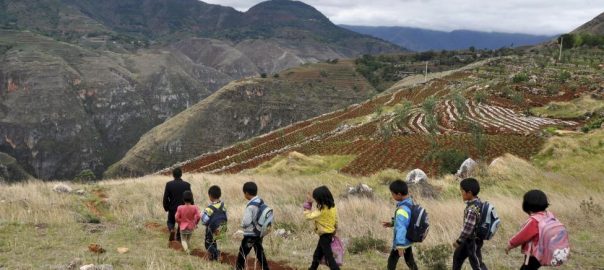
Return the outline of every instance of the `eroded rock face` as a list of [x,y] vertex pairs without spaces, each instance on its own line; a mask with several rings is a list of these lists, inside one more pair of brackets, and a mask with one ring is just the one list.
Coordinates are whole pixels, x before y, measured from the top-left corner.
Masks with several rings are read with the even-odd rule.
[[14,157],[34,176],[43,179],[70,179],[84,169],[91,169],[98,177],[112,163],[124,154],[139,139],[140,135],[207,96],[234,78],[211,67],[197,64],[178,52],[150,50],[132,54],[101,53],[73,45],[58,42],[31,33],[0,31],[0,35],[23,45],[11,48],[0,57],[0,150]]

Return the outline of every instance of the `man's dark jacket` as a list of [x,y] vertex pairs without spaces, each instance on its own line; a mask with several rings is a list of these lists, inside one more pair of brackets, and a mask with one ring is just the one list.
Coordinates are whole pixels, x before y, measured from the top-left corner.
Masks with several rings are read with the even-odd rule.
[[190,184],[186,182],[181,179],[177,179],[167,182],[166,184],[163,199],[163,204],[164,210],[172,213],[176,213],[177,207],[184,204],[183,197],[183,193],[186,191],[191,191]]

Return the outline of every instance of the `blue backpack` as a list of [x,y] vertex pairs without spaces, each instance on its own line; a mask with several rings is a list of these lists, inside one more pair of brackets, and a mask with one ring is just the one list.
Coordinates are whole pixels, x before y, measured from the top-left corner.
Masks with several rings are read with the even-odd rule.
[[429,223],[428,214],[424,208],[417,204],[404,203],[405,206],[409,207],[410,211],[410,219],[409,224],[407,230],[406,238],[411,242],[415,243],[422,242],[426,237],[429,231]]
[[263,200],[260,200],[260,202],[252,202],[248,205],[253,205],[258,207],[258,212],[253,222],[254,227],[254,231],[257,236],[262,238],[269,232],[273,222],[274,218],[273,214],[273,210],[265,204]]
[[490,240],[494,236],[498,229],[500,224],[500,220],[495,210],[495,207],[490,203],[485,201],[477,205],[480,212],[479,215],[480,215],[476,225],[476,235],[479,239],[486,240]]

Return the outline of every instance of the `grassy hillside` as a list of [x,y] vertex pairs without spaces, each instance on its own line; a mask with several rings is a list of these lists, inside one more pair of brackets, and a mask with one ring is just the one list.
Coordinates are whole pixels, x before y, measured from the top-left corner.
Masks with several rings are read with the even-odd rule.
[[[84,189],[84,195],[54,193],[51,189],[55,183],[32,182],[0,187],[0,265],[9,269],[44,269],[67,264],[75,258],[80,258],[83,263],[111,264],[118,269],[230,269],[226,265],[206,262],[196,257],[168,249],[166,245],[167,234],[163,230],[165,216],[160,201],[167,176],[148,176],[144,178],[102,181],[95,185],[74,185],[74,189]],[[245,204],[241,191],[242,184],[251,179],[259,184],[260,194],[276,211],[276,229],[282,228],[292,233],[286,238],[270,235],[264,241],[269,259],[285,262],[293,268],[304,269],[310,262],[317,238],[309,224],[303,220],[300,206],[307,192],[320,185],[327,185],[337,197],[336,202],[340,218],[339,235],[348,242],[344,269],[380,269],[385,267],[392,231],[381,228],[379,221],[390,219],[393,208],[387,185],[392,180],[405,174],[390,170],[368,177],[353,177],[327,171],[310,174],[305,173],[319,167],[317,160],[323,160],[323,164],[334,164],[335,157],[314,157],[311,161],[299,159],[297,165],[302,171],[281,174],[249,172],[245,174],[225,175],[187,174],[184,178],[190,181],[198,204],[205,204],[207,198],[203,195],[210,185],[217,184],[222,187],[224,199],[227,203],[230,218],[228,236],[220,242],[221,249],[228,253],[235,254],[240,241],[234,236]],[[603,198],[604,130],[598,130],[590,133],[551,138],[546,142],[536,165],[508,154],[477,176],[482,186],[480,197],[494,203],[503,221],[501,228],[493,240],[486,243],[483,254],[490,269],[516,269],[523,259],[517,249],[507,257],[504,252],[506,241],[522,224],[527,216],[521,211],[521,195],[529,189],[540,188],[548,194],[553,212],[566,224],[570,232],[572,248],[572,257],[569,264],[558,269],[598,269],[604,262],[600,254],[604,251],[603,232],[598,225],[604,222]],[[458,183],[451,175],[429,180],[430,189],[436,198],[421,196],[420,189],[413,189],[415,199],[425,206],[430,215],[431,231],[425,242],[416,246],[418,262],[423,269],[430,269],[435,258],[441,258],[450,266],[450,251],[440,254],[435,250],[442,249],[448,250],[460,231],[464,204],[459,197]],[[347,187],[366,182],[375,192],[374,198],[341,197]],[[193,249],[203,249],[203,234],[197,230],[193,236]],[[107,251],[101,255],[92,254],[87,247],[92,243],[100,244]],[[119,247],[127,247],[130,251],[121,255],[115,250]],[[583,165],[584,160],[590,160],[590,164]]]
[[286,70],[277,74],[268,74],[264,77],[249,78],[233,82],[224,87],[208,98],[194,105],[146,133],[124,158],[110,167],[106,173],[106,177],[141,175],[154,172],[180,161],[188,160],[202,153],[213,151],[243,140],[260,135],[293,123],[348,106],[367,99],[376,93],[373,87],[359,74],[354,69],[354,64],[350,61],[340,61],[336,63],[322,63],[312,64]]
[[[593,63],[604,58],[603,51],[598,49],[579,49],[565,50],[563,60],[557,63],[552,57],[555,53],[554,48],[543,48],[524,52],[519,50],[520,55],[497,57],[474,63],[461,69],[431,74],[428,81],[412,76],[399,81],[382,94],[362,103],[293,124],[286,127],[214,152],[204,154],[183,163],[185,170],[190,172],[235,173],[255,167],[280,155],[295,151],[308,155],[351,155],[356,158],[338,171],[355,175],[368,175],[387,168],[407,170],[419,167],[433,175],[445,173],[452,167],[458,167],[466,157],[488,161],[505,153],[510,153],[527,159],[537,153],[546,135],[545,130],[600,127],[589,119],[590,115],[583,112],[568,120],[562,106],[551,105],[550,114],[534,116],[531,110],[539,111],[541,107],[560,102],[583,104],[586,96],[598,95],[604,76],[599,66]],[[592,99],[588,109],[592,114],[595,108],[601,107],[602,101]]]

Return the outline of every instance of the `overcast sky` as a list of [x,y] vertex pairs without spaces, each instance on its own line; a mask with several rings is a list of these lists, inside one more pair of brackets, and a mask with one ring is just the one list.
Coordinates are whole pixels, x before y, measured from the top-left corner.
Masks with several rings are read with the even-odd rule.
[[[306,3],[315,7],[337,24],[365,25],[374,26],[406,26],[449,31],[458,29],[539,34],[555,34],[568,32],[597,16],[604,11],[604,0],[302,0]],[[233,7],[241,11],[245,11],[263,0],[204,0],[204,2]]]

